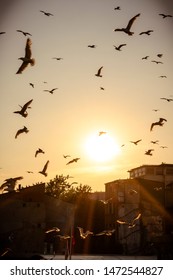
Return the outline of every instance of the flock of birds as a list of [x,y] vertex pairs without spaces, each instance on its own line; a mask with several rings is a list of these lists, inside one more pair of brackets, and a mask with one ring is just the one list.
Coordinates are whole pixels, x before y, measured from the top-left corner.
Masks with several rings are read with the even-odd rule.
[[[28,32],[24,31],[20,29],[15,30],[22,34],[26,37],[25,54],[24,56],[19,58],[22,62],[19,68],[15,74],[22,74],[27,69],[28,65],[33,66],[35,65],[35,58],[32,57],[32,48],[31,50],[32,43],[31,38],[32,34]],[[114,32],[123,32],[129,36],[133,36],[134,32],[132,31],[133,25],[142,14],[138,13],[130,19],[124,27],[119,27],[114,29]],[[23,105],[19,105],[21,109],[13,112],[25,118],[28,116],[28,111],[31,107],[33,99],[31,99]],[[161,117],[155,122],[151,123],[150,130],[151,132],[157,126],[162,127],[167,121],[167,119]],[[27,127],[24,126],[18,130],[15,135],[16,140],[21,134],[26,133],[26,135],[29,131]],[[42,170],[37,172],[45,176],[49,176],[47,171],[49,163],[48,159]],[[145,35],[150,36],[155,30],[150,29],[145,31],[140,32],[139,35]],[[95,74],[96,77],[102,78],[103,76],[102,72],[104,67],[102,65]],[[66,165],[72,164],[73,163],[77,163],[80,159],[80,157],[76,157],[67,162]],[[120,44],[116,46],[114,45],[115,50],[120,51],[127,45],[125,44]],[[9,182],[16,182],[16,178],[12,178],[6,179],[4,184],[1,187],[5,184],[6,186],[10,184]],[[47,17],[54,16],[52,13],[46,11],[40,10],[40,12]],[[164,19],[167,18],[172,18],[172,15],[168,14],[161,13],[158,15]],[[44,91],[52,94],[59,88],[53,88],[51,89],[45,89]],[[145,155],[152,156],[153,149],[149,149],[145,151]],[[35,158],[40,153],[45,153],[41,148],[37,148],[39,149],[35,152]],[[138,139],[140,140],[129,141],[135,145],[138,145],[143,139]],[[173,101],[173,99],[171,98],[162,97],[161,99],[169,102]],[[159,64],[163,64],[163,62],[159,60],[152,60],[153,63]],[[96,44],[90,44],[87,48],[96,48]],[[118,6],[113,9],[116,11],[120,11],[122,7]],[[58,60],[62,60],[62,57],[53,57],[52,59]],[[102,131],[98,133],[100,137],[107,132]],[[152,144],[158,144],[159,140],[151,141]],[[162,58],[163,54],[159,53],[157,56],[158,58]],[[160,78],[167,78],[166,75],[161,75]],[[7,32],[2,31],[0,34],[1,36]],[[30,86],[34,88],[34,84],[30,82]],[[146,57],[141,58],[147,60],[149,56],[144,56]],[[104,87],[100,87],[101,90],[104,90]],[[160,146],[163,148],[168,148],[165,146]],[[34,173],[31,171],[26,171],[29,173]],[[65,158],[69,157],[69,155],[63,157]],[[158,109],[154,109],[154,111],[158,111]],[[125,145],[123,143],[122,147]]]

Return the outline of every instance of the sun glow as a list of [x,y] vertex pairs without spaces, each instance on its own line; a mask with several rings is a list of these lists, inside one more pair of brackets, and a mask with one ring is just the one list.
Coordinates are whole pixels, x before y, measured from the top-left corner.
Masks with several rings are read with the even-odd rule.
[[93,160],[97,162],[106,162],[111,160],[117,155],[120,153],[120,149],[116,142],[114,138],[109,135],[109,134],[106,133],[99,136],[99,134],[95,135],[91,135],[87,140],[85,144],[85,148],[88,156]]

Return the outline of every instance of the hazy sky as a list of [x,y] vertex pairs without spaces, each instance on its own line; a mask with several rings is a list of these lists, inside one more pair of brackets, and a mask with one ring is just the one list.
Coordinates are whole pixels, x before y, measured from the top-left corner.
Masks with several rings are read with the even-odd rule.
[[[172,80],[173,66],[173,38],[172,34],[173,22],[173,17],[161,18],[160,13],[173,15],[173,0],[47,0],[34,0],[26,1],[22,0],[8,1],[0,1],[0,32],[7,32],[0,36],[0,74],[0,129],[1,133],[0,152],[0,186],[6,178],[23,176],[22,185],[29,185],[39,182],[46,182],[60,174],[73,176],[70,181],[90,185],[93,190],[104,190],[104,183],[121,178],[128,178],[128,170],[135,167],[145,164],[173,163],[173,151],[172,147],[173,133],[173,102],[168,102],[159,98],[173,98],[173,85]],[[15,31],[19,29],[31,33],[32,47],[32,55],[36,62],[35,67],[28,66],[22,74],[16,74],[21,62],[18,58],[24,55],[27,36]],[[129,36],[123,32],[114,32],[114,29],[125,27],[130,19],[139,13],[141,14],[132,25],[133,36]],[[33,99],[27,118],[13,113],[31,99]],[[158,121],[161,116],[167,120],[162,127],[157,126],[150,132],[151,123]],[[16,131],[24,126],[30,131],[15,138]],[[37,172],[42,170],[48,159],[50,161],[47,169],[48,177]],[[39,154],[35,159],[35,151],[39,148],[43,149],[46,154]],[[81,158],[78,162],[66,165],[72,158]],[[148,149],[154,149],[152,157],[144,154]],[[138,33],[148,30],[153,30],[150,36]],[[95,76],[98,70],[102,66],[102,77]],[[113,46],[118,46],[125,43],[120,52]],[[40,12],[40,10],[52,13],[49,17]],[[43,91],[58,88],[53,94]],[[142,139],[137,146],[130,142]],[[164,62],[156,65],[152,60]],[[66,160],[62,155],[71,155]],[[100,131],[107,132],[99,137]],[[51,59],[57,57],[64,58],[60,60]],[[94,44],[97,48],[88,48]],[[159,78],[164,74],[168,78]],[[34,83],[33,89],[28,83]],[[120,10],[113,9],[120,5]],[[147,55],[149,59],[141,59]],[[158,144],[150,143],[157,140]],[[153,109],[160,109],[156,113]],[[156,55],[163,54],[161,58]]]

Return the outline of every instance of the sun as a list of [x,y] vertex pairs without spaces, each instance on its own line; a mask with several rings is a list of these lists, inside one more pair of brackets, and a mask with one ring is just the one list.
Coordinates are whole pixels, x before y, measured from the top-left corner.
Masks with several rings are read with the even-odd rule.
[[109,135],[108,133],[104,133],[99,136],[99,134],[94,134],[87,138],[85,145],[85,149],[88,156],[93,160],[97,162],[107,162],[111,160],[117,155],[120,153],[120,149],[114,138]]

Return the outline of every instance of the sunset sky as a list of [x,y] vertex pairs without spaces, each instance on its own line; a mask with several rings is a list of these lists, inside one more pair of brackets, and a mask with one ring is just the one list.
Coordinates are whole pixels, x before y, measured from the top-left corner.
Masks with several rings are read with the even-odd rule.
[[[73,177],[69,181],[90,185],[93,191],[104,190],[104,183],[118,179],[125,179],[129,177],[128,170],[144,164],[150,164],[173,163],[173,101],[168,102],[161,97],[173,99],[173,17],[164,18],[158,14],[173,15],[173,0],[42,0],[34,0],[26,1],[22,0],[0,1],[0,32],[6,32],[0,35],[0,121],[1,140],[0,145],[0,186],[7,178],[23,176],[22,185],[31,185],[38,182],[46,182],[58,175],[69,175]],[[36,62],[33,67],[29,65],[21,74],[16,74],[22,62],[18,58],[24,56],[27,37],[31,39],[32,56]],[[114,29],[126,27],[130,19],[140,13],[130,29],[135,33],[131,37],[123,32],[115,32]],[[33,99],[26,118],[13,113],[31,99]],[[160,116],[168,121],[162,126],[156,126],[150,131],[151,123],[159,121]],[[15,140],[15,133],[24,126],[28,127],[29,132],[21,134]],[[47,178],[39,173],[49,159]],[[46,152],[35,157],[35,153],[39,147]],[[20,30],[31,33],[32,36],[25,36],[15,30]],[[148,149],[154,149],[152,157],[144,154]],[[121,44],[127,44],[119,51],[114,48]],[[140,32],[148,30],[153,30],[149,36]],[[78,161],[67,165],[68,161],[80,157]],[[102,66],[101,77],[94,76]],[[44,15],[40,10],[54,14],[49,16]],[[52,94],[45,91],[57,88]],[[137,145],[129,141],[141,140]],[[150,143],[158,139],[158,144]],[[97,45],[89,49],[88,45]],[[52,59],[55,57],[62,58],[61,60]],[[71,155],[65,159],[63,155]],[[148,55],[148,59],[141,59]],[[152,61],[163,62],[158,64]],[[105,132],[99,136],[99,132]],[[34,87],[28,84],[33,83]]]

